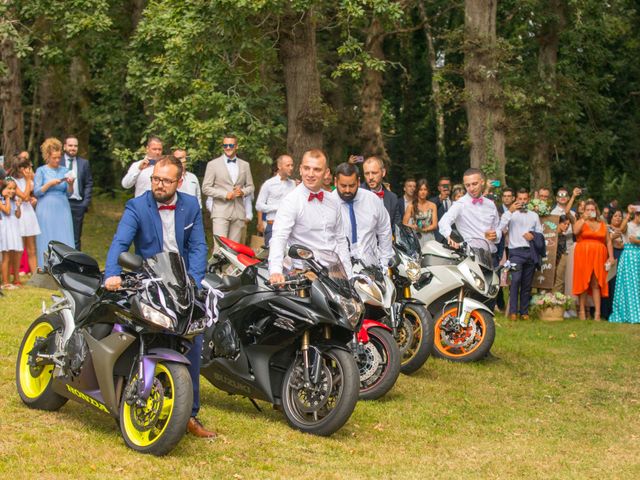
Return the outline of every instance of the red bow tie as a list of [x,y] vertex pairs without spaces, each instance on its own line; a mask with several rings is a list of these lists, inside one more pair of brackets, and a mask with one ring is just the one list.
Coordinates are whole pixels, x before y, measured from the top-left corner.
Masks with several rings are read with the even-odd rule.
[[174,210],[176,209],[176,205],[162,205],[158,207],[158,209],[159,211],[164,210]]
[[321,202],[323,201],[324,193],[325,192],[321,191],[317,193],[310,193],[308,199],[309,202],[316,198]]
[[384,191],[382,188],[381,190],[377,192],[372,192],[375,193],[379,198],[383,198],[384,196]]
[[482,205],[483,203],[483,197],[477,197],[479,198],[474,198],[472,199],[472,203],[473,205],[478,204]]

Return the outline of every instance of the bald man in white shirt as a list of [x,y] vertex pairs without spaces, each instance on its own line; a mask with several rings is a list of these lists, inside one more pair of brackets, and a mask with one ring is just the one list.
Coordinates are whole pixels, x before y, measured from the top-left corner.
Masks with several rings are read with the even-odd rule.
[[352,271],[349,250],[346,238],[344,236],[339,199],[323,190],[323,179],[328,168],[325,154],[320,150],[313,149],[304,153],[300,167],[301,183],[284,198],[274,220],[269,255],[270,283],[282,283],[285,279],[283,274],[285,251],[290,244],[301,244],[312,250],[316,256],[323,251],[336,252],[350,278]]
[[371,260],[375,259],[377,264],[386,268],[393,257],[391,221],[388,212],[376,194],[365,189],[359,188],[360,178],[357,167],[349,163],[343,163],[336,168],[334,181],[336,188],[332,195],[338,197],[341,204],[344,235],[349,239],[351,256],[371,264]]

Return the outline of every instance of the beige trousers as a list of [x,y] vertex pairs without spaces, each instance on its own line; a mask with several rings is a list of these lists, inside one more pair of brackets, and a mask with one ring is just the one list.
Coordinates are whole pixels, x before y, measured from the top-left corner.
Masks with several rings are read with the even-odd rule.
[[212,220],[212,226],[213,234],[226,237],[236,242],[241,243],[242,237],[242,231],[245,226],[245,222],[244,219],[232,219],[218,218],[214,217]]

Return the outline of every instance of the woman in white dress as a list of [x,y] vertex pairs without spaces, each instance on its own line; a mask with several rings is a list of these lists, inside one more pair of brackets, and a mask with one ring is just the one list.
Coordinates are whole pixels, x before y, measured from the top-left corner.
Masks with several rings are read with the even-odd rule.
[[20,219],[20,230],[24,245],[24,248],[27,252],[29,268],[32,274],[36,271],[37,266],[36,245],[36,238],[41,232],[36,214],[34,208],[38,200],[32,194],[34,186],[34,173],[31,161],[27,158],[15,158],[13,165],[12,176],[16,179],[17,189],[16,195],[22,200],[22,215]]

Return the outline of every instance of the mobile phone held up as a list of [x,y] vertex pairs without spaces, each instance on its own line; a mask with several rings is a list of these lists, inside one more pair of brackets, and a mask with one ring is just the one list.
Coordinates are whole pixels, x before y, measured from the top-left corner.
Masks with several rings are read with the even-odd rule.
[[495,188],[499,188],[501,185],[501,184],[500,180],[491,180],[490,184]]
[[354,161],[354,163],[363,163],[364,161],[364,156],[360,155],[359,156],[355,156]]

